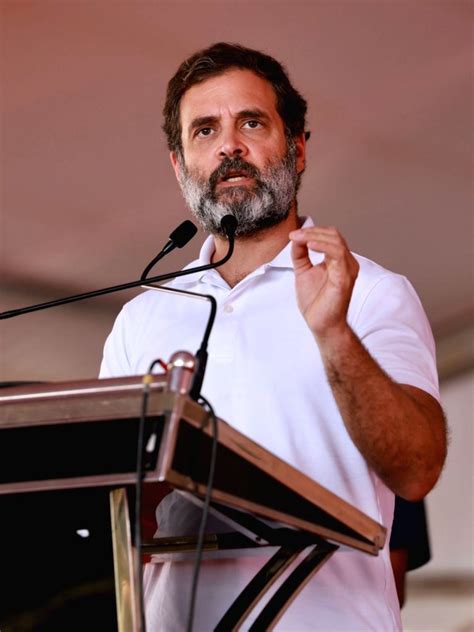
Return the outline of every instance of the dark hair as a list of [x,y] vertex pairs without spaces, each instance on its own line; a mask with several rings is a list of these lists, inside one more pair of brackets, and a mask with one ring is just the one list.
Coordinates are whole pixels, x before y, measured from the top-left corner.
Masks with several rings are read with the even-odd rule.
[[[230,68],[237,68],[250,70],[270,83],[274,88],[277,100],[277,110],[285,125],[287,134],[292,137],[305,132],[305,118],[307,107],[306,101],[292,85],[285,70],[281,64],[273,58],[259,51],[250,49],[237,44],[223,43],[217,43],[209,47],[197,52],[182,63],[168,84],[165,106],[163,110],[164,120],[163,129],[166,135],[169,149],[178,153],[182,152],[180,113],[180,102],[185,92],[192,86],[209,78],[223,73]],[[309,137],[308,131],[305,138]]]

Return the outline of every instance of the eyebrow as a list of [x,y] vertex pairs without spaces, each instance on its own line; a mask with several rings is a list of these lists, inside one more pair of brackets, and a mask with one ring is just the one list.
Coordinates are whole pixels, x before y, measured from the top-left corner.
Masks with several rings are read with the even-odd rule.
[[237,116],[239,119],[244,118],[253,118],[269,120],[270,117],[262,110],[258,108],[253,108],[255,109],[249,109],[240,111]]
[[[210,115],[207,116],[197,117],[191,121],[188,129],[190,132],[200,127],[213,124],[219,121],[219,117]],[[252,109],[247,109],[239,111],[236,116],[237,119],[250,118],[269,120],[270,117],[262,110],[258,108]]]
[[202,117],[198,117],[192,120],[190,124],[188,129],[191,131],[199,127],[213,124],[213,123],[217,122],[218,118],[219,117],[213,116],[204,116]]

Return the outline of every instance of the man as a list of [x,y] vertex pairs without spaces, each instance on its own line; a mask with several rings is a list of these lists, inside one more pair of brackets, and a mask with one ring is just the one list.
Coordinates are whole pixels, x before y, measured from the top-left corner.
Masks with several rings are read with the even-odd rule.
[[[293,87],[281,65],[266,54],[221,42],[186,59],[170,82],[163,116],[173,169],[189,207],[204,229],[211,233],[200,252],[200,263],[221,259],[228,246],[219,226],[222,216],[231,212],[238,220],[235,252],[227,264],[215,270],[176,279],[174,286],[215,295],[219,308],[209,347],[209,358],[203,390],[221,418],[389,528],[393,514],[394,492],[408,499],[421,499],[437,481],[445,458],[446,444],[444,418],[439,405],[432,334],[416,294],[407,280],[351,252],[336,228],[319,226],[297,214],[296,193],[305,165],[305,101]],[[315,576],[280,620],[277,630],[391,630],[400,628],[399,610],[387,546],[378,558],[355,552],[338,552]],[[101,375],[144,374],[153,358],[167,358],[177,349],[198,349],[207,317],[206,305],[179,297],[149,291],[125,305],[106,344]],[[195,625],[197,630],[211,630],[233,600],[264,561],[252,559],[206,561],[201,570]],[[192,564],[176,563],[148,568],[145,579],[148,625],[155,630],[182,630],[185,624]],[[164,531],[171,517],[186,513],[170,501],[157,517]]]

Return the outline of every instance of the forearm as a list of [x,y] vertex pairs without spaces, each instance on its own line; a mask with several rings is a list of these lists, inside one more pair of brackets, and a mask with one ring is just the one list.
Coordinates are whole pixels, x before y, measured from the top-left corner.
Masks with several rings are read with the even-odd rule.
[[419,389],[395,383],[377,364],[348,325],[315,337],[321,353],[330,385],[347,429],[352,439],[370,466],[391,490],[409,500],[421,499],[435,484],[441,471],[446,452],[445,423],[441,408],[434,398]]

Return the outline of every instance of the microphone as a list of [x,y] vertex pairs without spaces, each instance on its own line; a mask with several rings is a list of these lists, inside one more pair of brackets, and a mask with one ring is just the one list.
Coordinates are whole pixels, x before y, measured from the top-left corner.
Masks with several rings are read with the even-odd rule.
[[167,254],[176,248],[181,248],[184,246],[193,238],[197,231],[197,227],[189,220],[184,220],[169,236],[169,240],[162,250],[156,256],[146,267],[142,273],[140,279],[145,280],[149,272],[159,260],[163,258]]
[[[0,320],[16,317],[20,315],[82,300],[137,287],[143,285],[143,278],[138,280],[113,286],[54,300],[17,309],[7,311],[0,313]],[[227,253],[221,260],[214,263],[199,266],[152,277],[146,280],[150,283],[158,283],[178,277],[216,268],[227,262],[233,254],[234,246],[234,237],[237,224],[237,220],[232,216],[233,219],[225,219],[230,216],[228,214],[221,219],[221,226],[228,238],[229,244]]]
[[221,228],[226,234],[229,239],[234,239],[238,223],[236,217],[230,214],[226,214],[221,220],[220,224]]

